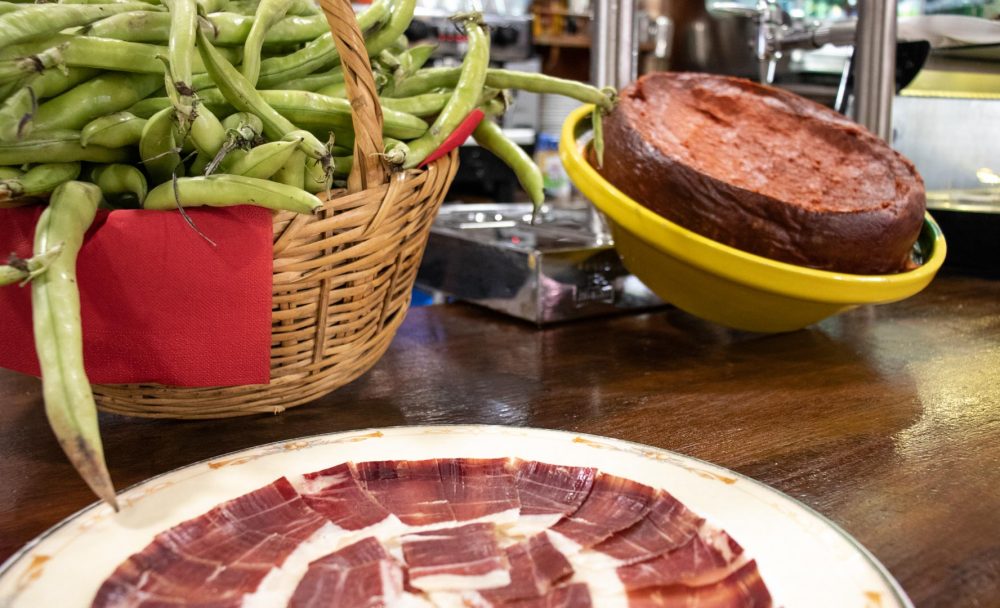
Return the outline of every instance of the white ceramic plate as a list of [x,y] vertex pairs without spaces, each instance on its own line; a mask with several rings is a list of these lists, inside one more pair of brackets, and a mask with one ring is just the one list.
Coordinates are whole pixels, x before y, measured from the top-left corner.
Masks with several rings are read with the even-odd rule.
[[120,513],[103,504],[94,504],[65,520],[28,545],[0,567],[0,606],[10,608],[88,606],[100,585],[124,559],[146,546],[158,532],[201,514],[218,504],[270,483],[281,475],[306,473],[347,461],[460,457],[517,457],[567,465],[589,466],[669,491],[694,511],[726,530],[754,557],[778,607],[913,607],[901,588],[871,554],[836,525],[784,494],[724,468],[652,447],[600,437],[547,430],[488,426],[397,427],[332,434],[264,445],[188,466],[138,484],[119,495]]

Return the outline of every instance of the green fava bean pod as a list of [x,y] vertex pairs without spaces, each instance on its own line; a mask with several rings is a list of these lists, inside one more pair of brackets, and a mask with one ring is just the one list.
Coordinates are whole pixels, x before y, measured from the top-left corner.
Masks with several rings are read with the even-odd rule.
[[437,115],[445,107],[452,96],[451,92],[443,93],[428,93],[405,98],[385,97],[379,99],[384,110],[390,110],[409,114],[420,117]]
[[0,287],[17,283],[24,283],[32,280],[46,271],[51,263],[61,252],[61,247],[58,246],[41,254],[33,256],[27,260],[19,259],[9,260],[7,264],[0,265]]
[[[261,99],[272,109],[300,127],[307,129],[352,129],[350,102],[346,99],[327,96],[305,91],[266,90],[258,92]],[[409,139],[421,136],[428,131],[428,123],[419,117],[383,107],[383,131],[385,135],[401,139]]]
[[50,69],[27,80],[27,84],[5,99],[0,107],[0,141],[11,141],[28,135],[31,131],[33,114],[40,100],[60,94],[97,75],[99,71],[89,68],[65,68],[61,69]]
[[81,30],[84,36],[135,42],[162,44],[167,42],[169,37],[171,17],[168,13],[150,10],[138,10],[113,15],[92,23]]
[[369,56],[376,56],[384,50],[392,48],[394,44],[397,44],[401,37],[405,40],[404,33],[412,21],[416,5],[416,0],[396,0],[389,11],[390,15],[388,21],[372,35],[366,37],[365,46]]
[[81,161],[90,162],[120,162],[129,160],[131,156],[129,148],[108,148],[93,145],[85,147],[80,144],[80,132],[62,130],[60,131],[34,133],[31,137],[14,142],[0,143],[0,165],[31,163],[60,163]]
[[297,149],[293,152],[280,170],[271,177],[272,180],[280,183],[299,188],[304,188],[306,158],[305,153]]
[[193,63],[197,54],[195,50],[195,32],[197,28],[197,6],[195,0],[163,0],[171,15],[171,27],[168,45],[168,60],[169,70],[165,70],[165,88],[178,115],[178,120],[183,130],[187,130],[194,119]]
[[[332,185],[332,175],[327,172],[320,162],[312,159],[307,159],[304,169],[305,173],[305,177],[303,186],[306,191],[315,194],[328,191]],[[333,173],[336,173],[336,157],[332,162]]]
[[79,162],[69,162],[65,163],[50,163],[37,165],[31,168],[20,177],[0,181],[0,200],[5,200],[24,197],[47,195],[55,190],[59,185],[75,179],[79,176],[81,167]]
[[461,68],[461,74],[449,101],[428,131],[421,137],[408,143],[411,150],[403,167],[408,168],[416,167],[447,138],[475,107],[485,83],[487,66],[489,59],[489,36],[487,31],[478,21],[479,15],[464,19],[468,42],[468,49]]
[[135,201],[135,206],[141,206],[148,194],[148,185],[144,173],[134,166],[123,164],[112,164],[95,167],[91,173],[91,179],[108,198],[117,198],[126,196]]
[[54,47],[32,56],[0,60],[0,83],[18,82],[33,74],[42,72],[63,63],[63,56],[58,47]]
[[316,93],[323,96],[338,98],[346,98],[346,82],[339,82],[327,85],[317,90]]
[[226,139],[226,129],[216,116],[203,104],[198,104],[195,109],[194,119],[190,126],[188,135],[198,152],[210,156],[214,156],[224,144]]
[[[87,67],[112,71],[163,75],[165,70],[162,58],[169,55],[169,48],[150,44],[117,40],[76,36],[56,47],[60,65],[76,67]],[[204,78],[204,67],[199,56],[193,55],[191,71]],[[222,49],[222,54],[232,61],[239,61],[240,53],[239,49]],[[197,84],[201,82],[191,75],[186,82]]]
[[299,142],[295,140],[264,143],[251,149],[245,155],[235,156],[231,162],[223,162],[223,171],[230,174],[265,179],[269,179],[283,167],[297,149]]
[[87,5],[44,5],[28,6],[20,10],[0,15],[0,48],[23,41],[56,33],[71,27],[85,25],[114,14],[149,8],[147,3],[126,3]]
[[32,281],[32,313],[35,344],[41,371],[43,396],[46,414],[53,432],[70,461],[95,493],[117,510],[116,496],[105,462],[98,424],[96,404],[84,369],[80,301],[76,277],[76,263],[85,233],[92,223],[102,196],[96,185],[71,180],[56,189],[36,225],[33,255],[42,255],[60,245],[62,253],[50,263],[47,271]]
[[[329,31],[329,27],[323,14],[310,16],[293,16],[287,17],[276,23],[265,33],[264,46],[304,43],[311,41]],[[225,12],[208,15],[214,29],[213,42],[218,45],[245,45],[256,17]]]
[[343,83],[345,79],[342,69],[343,68],[339,66],[328,71],[314,74],[280,83],[273,88],[304,91],[317,91],[322,88],[327,87],[334,84]]
[[189,169],[188,174],[193,176],[206,175],[208,166],[212,162],[213,158],[203,154],[198,153],[192,162]]
[[176,137],[174,118],[174,111],[171,107],[162,110],[149,119],[142,132],[139,144],[139,151],[142,162],[151,179],[157,184],[171,179],[176,171],[183,168],[179,154],[180,150]]
[[241,71],[244,76],[251,84],[256,85],[260,74],[261,60],[261,55],[266,35],[273,25],[283,17],[292,4],[293,0],[261,0],[256,10],[252,26],[245,43]]
[[182,178],[161,184],[149,192],[143,207],[149,209],[169,210],[181,206],[215,206],[220,207],[247,204],[255,205],[275,210],[286,210],[298,213],[312,213],[323,205],[318,198],[296,187],[256,178],[234,175],[219,174],[206,176]]
[[222,122],[223,127],[227,130],[235,130],[245,135],[244,129],[249,129],[249,133],[254,137],[244,137],[249,141],[260,137],[263,131],[263,123],[259,117],[253,114],[244,112],[238,112],[228,115]]
[[544,201],[543,176],[539,168],[528,154],[518,145],[507,138],[498,124],[488,118],[484,118],[473,132],[473,138],[484,149],[494,154],[509,167],[513,170],[521,185],[529,195],[536,210],[541,206]]
[[92,144],[112,148],[132,146],[138,143],[147,120],[138,117],[128,112],[117,112],[92,120],[81,131],[80,143],[84,146]]
[[[484,85],[497,89],[515,89],[538,93],[550,93],[572,98],[582,102],[596,105],[605,110],[613,109],[615,97],[611,89],[602,90],[585,83],[534,73],[528,73],[492,68],[488,68]],[[448,88],[456,86],[462,73],[461,68],[435,68],[421,70],[396,84],[393,93],[394,97],[406,97],[426,93],[439,88]]]
[[40,105],[32,122],[35,130],[81,129],[90,121],[101,116],[124,110],[154,92],[162,83],[162,77],[154,74],[137,74],[107,73],[96,77]]
[[24,174],[25,172],[17,167],[5,166],[0,166],[0,180],[4,180],[18,178]]
[[[328,68],[339,64],[339,55],[334,46],[331,32],[326,31],[323,35],[308,43],[301,49],[289,55],[265,59],[261,63],[260,77],[257,86],[262,89],[284,86],[285,82],[307,76],[318,70]],[[389,0],[375,0],[369,8],[357,16],[358,27],[364,33],[382,21],[390,13]]]
[[[228,62],[215,50],[203,32],[198,30],[198,46],[210,75],[216,82],[221,93],[237,110],[254,114],[260,118],[263,123],[265,136],[273,140],[281,139],[289,132],[296,130],[295,126],[268,104],[257,90]],[[329,154],[322,142],[313,136],[303,138],[300,146],[310,158],[321,159],[329,158]]]

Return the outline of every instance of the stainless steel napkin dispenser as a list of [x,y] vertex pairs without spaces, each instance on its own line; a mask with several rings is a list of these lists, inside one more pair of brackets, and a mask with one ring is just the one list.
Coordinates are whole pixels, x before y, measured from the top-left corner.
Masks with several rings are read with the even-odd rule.
[[417,279],[418,287],[480,305],[539,325],[663,306],[663,302],[623,266],[599,217],[589,204],[575,209],[544,208],[535,223],[531,224],[531,205],[509,203],[505,204],[452,204],[443,206],[433,226]]

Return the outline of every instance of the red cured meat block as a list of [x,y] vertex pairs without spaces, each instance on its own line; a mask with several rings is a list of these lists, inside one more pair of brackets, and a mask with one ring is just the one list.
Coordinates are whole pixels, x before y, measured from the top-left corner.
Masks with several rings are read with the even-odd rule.
[[270,485],[217,506],[206,514],[178,525],[157,536],[150,545],[121,564],[100,588],[93,602],[93,607],[148,607],[174,605],[216,606],[238,606],[244,594],[253,592],[271,569],[281,565],[287,556],[327,521],[306,506],[289,482],[283,477]]
[[510,584],[502,588],[481,591],[481,596],[492,604],[500,604],[514,600],[535,598],[546,595],[555,583],[571,575],[573,571],[571,564],[551,543],[546,535],[540,534],[526,541],[507,547],[505,552],[510,568]]
[[616,558],[627,564],[646,560],[684,545],[696,535],[704,520],[688,509],[679,501],[668,493],[660,490],[652,503],[649,512],[637,523],[595,546],[594,549]]
[[516,485],[521,505],[521,515],[569,515],[575,512],[587,497],[591,490],[597,469],[586,467],[575,467],[561,466],[532,461],[522,461],[517,464]]
[[472,590],[499,588],[510,584],[509,564],[497,541],[495,525],[491,523],[475,523],[457,527],[416,533],[402,537],[402,547],[404,559],[408,568],[408,582],[415,588],[427,591]]
[[514,476],[508,467],[506,459],[442,459],[438,461],[445,498],[450,505],[456,521],[466,521],[520,508]]
[[599,474],[596,479],[587,498],[575,513],[560,520],[552,529],[585,548],[591,547],[608,538],[616,532],[632,526],[646,515],[655,496],[655,490],[648,486],[623,478],[605,474]]
[[512,608],[589,608],[593,606],[588,586],[584,583],[575,583],[553,589],[543,597],[504,603],[502,606]]
[[682,583],[689,584],[705,584],[725,577],[743,552],[739,544],[723,531],[703,528],[700,534],[694,536],[683,546],[673,551],[661,555],[651,560],[618,568],[617,573],[625,588],[629,590]]
[[646,589],[628,593],[629,608],[767,608],[772,606],[772,600],[754,561],[750,561],[724,579],[715,583],[699,587],[688,587],[680,585]]
[[349,464],[345,463],[333,467],[304,475],[300,491],[306,504],[344,530],[359,530],[383,521],[389,514],[358,482]]
[[506,460],[452,459],[416,461],[380,461],[359,463],[355,465],[358,482],[384,507],[408,525],[424,525],[452,521],[464,521],[517,508],[519,504],[512,474],[506,469]]
[[334,607],[341,608],[373,608],[386,605],[401,596],[403,589],[403,573],[401,568],[374,538],[369,537],[310,563],[307,572],[297,587],[289,603],[290,608]]

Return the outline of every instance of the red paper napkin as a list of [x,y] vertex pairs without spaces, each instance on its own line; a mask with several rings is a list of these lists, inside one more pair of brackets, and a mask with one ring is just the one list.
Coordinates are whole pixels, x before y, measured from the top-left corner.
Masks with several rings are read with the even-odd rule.
[[[272,263],[272,212],[258,207],[243,206],[223,209],[192,209],[187,212],[200,230],[218,245],[213,247],[186,223],[178,211],[121,210],[100,212],[83,245],[77,265],[81,300],[85,367],[92,383],[152,382],[180,386],[224,386],[269,382]],[[29,286],[0,286],[0,366],[38,376],[39,370],[33,340]],[[31,255],[34,227],[44,207],[36,206],[0,210],[0,261],[11,252],[25,259]]]

